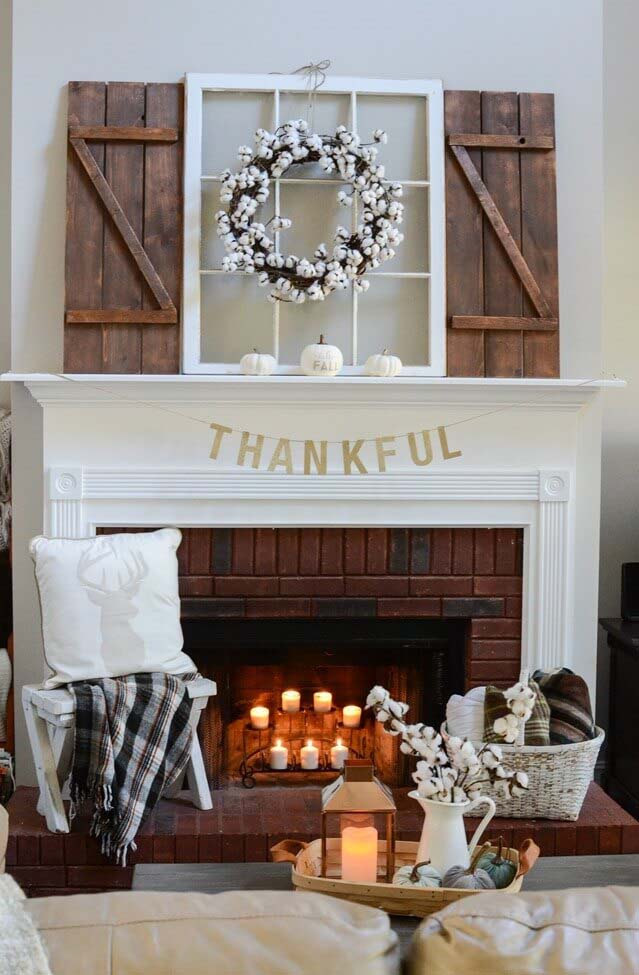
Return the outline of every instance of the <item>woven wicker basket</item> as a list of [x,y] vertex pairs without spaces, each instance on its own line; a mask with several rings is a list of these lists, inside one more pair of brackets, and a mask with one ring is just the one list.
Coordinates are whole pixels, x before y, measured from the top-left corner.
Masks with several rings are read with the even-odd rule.
[[[527,773],[529,781],[528,790],[520,797],[505,799],[494,795],[498,815],[520,819],[541,818],[573,821],[578,819],[589,785],[593,778],[596,761],[605,736],[604,730],[596,726],[596,737],[590,740],[569,744],[546,746],[527,746],[523,744],[525,728],[521,722],[518,744],[500,744],[504,757],[504,765],[510,769]],[[519,680],[525,684],[529,683],[529,670],[521,669]],[[443,735],[448,736],[445,722],[441,729]],[[482,747],[482,743],[473,742],[477,750]]]
[[593,775],[596,761],[605,736],[604,730],[597,727],[597,737],[583,742],[546,747],[540,746],[501,745],[504,756],[504,765],[509,768],[528,773],[529,788],[523,795],[515,798],[505,799],[495,797],[498,815],[519,818],[542,818],[564,820],[577,820]]

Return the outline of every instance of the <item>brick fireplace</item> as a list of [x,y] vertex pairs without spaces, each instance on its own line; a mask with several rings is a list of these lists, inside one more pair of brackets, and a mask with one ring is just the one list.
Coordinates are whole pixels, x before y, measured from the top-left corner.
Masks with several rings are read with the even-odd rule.
[[[409,626],[408,642],[421,639],[425,671],[437,659],[448,674],[441,682],[442,693],[488,682],[504,685],[517,677],[521,662],[530,668],[569,665],[586,677],[594,693],[598,485],[597,387],[577,380],[431,379],[305,381],[295,376],[245,382],[222,376],[75,377],[74,381],[38,375],[21,377],[42,410],[44,487],[41,526],[48,536],[79,538],[125,526],[135,531],[170,524],[186,526],[179,558],[186,644],[204,670],[220,675],[222,637],[267,630],[266,624],[324,627],[331,650],[338,648],[336,633],[350,638],[360,626],[378,638],[387,624]],[[318,785],[282,789],[267,783],[253,790],[226,788],[214,792],[214,809],[203,814],[179,800],[164,800],[142,831],[137,859],[161,861],[262,859],[283,833],[309,839],[318,834]],[[337,462],[324,475],[284,474],[239,467],[233,451],[211,458],[211,421],[237,428],[302,439],[347,439],[455,424],[454,446],[461,456],[415,468],[403,442],[386,473],[375,473],[374,454],[365,474],[346,476]],[[82,819],[67,836],[50,836],[36,810],[25,729],[18,723],[17,747],[20,787],[13,802],[10,862],[22,882],[35,890],[128,885],[130,879],[103,860]],[[494,828],[516,843],[525,835],[537,837],[545,853],[630,852],[639,848],[639,825],[607,801],[594,784],[579,823],[495,821]],[[35,616],[33,633],[17,645],[16,674],[20,683],[37,682],[43,670]],[[400,838],[415,839],[421,822],[405,788],[396,788]],[[211,709],[201,724],[207,750],[220,738],[222,716]],[[312,671],[296,675],[308,702],[316,677]],[[36,601],[31,567],[23,580],[31,614]],[[362,694],[371,673],[363,669],[348,691]],[[436,710],[415,707],[415,718],[435,721]],[[339,699],[345,683],[334,682],[336,704],[364,702]],[[267,680],[244,686],[275,694]],[[246,720],[247,693],[238,719]]]
[[[368,687],[381,682],[410,703],[414,720],[441,721],[447,696],[481,683],[507,684],[517,678],[520,666],[523,533],[519,529],[430,528],[186,528],[179,552],[185,646],[202,672],[216,680],[221,693],[211,703],[200,725],[209,774],[214,784],[231,781],[241,761],[243,731],[251,704],[266,705],[275,716],[281,691],[290,686],[301,688],[304,705],[311,703],[313,690],[332,689],[337,710],[347,704],[363,705]],[[378,736],[368,715],[351,744],[373,752],[391,785],[407,784],[409,770]]]

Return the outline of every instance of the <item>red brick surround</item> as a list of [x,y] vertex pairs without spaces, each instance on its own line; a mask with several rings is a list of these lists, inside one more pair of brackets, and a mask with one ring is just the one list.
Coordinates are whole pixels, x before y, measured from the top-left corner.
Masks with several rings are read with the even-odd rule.
[[465,618],[470,620],[466,662],[466,686],[489,683],[503,684],[515,680],[519,672],[521,631],[522,533],[519,529],[425,528],[292,528],[224,529],[187,528],[179,551],[181,596],[196,600],[206,598],[207,613],[221,617],[396,617]]

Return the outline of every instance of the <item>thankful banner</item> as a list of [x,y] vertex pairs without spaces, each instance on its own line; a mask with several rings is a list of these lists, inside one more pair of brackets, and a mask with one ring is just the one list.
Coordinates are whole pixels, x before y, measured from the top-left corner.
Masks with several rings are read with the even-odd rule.
[[[418,467],[427,467],[436,458],[446,461],[462,456],[462,450],[451,449],[445,426],[397,435],[382,435],[371,438],[336,441],[286,438],[254,433],[214,422],[209,425],[214,432],[210,455],[213,460],[218,460],[223,446],[228,449],[235,445],[237,452],[237,466],[291,474],[296,473],[326,475],[329,469],[329,447],[332,460],[342,467],[345,475],[387,472],[389,460],[397,455],[398,442],[406,439],[411,462]],[[366,444],[374,444],[374,449],[363,456],[363,449]],[[236,438],[236,444],[226,438]]]

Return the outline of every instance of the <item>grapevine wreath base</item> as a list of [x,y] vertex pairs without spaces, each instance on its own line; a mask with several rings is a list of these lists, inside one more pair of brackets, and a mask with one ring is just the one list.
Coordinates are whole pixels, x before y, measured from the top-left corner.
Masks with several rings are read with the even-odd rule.
[[[216,215],[218,234],[223,240],[227,253],[222,262],[223,271],[257,274],[259,285],[272,285],[268,300],[299,302],[322,300],[333,291],[346,288],[351,281],[356,291],[366,291],[370,283],[362,276],[394,256],[394,248],[404,239],[398,228],[403,219],[403,205],[397,200],[402,194],[402,184],[386,182],[384,166],[376,163],[377,149],[374,144],[362,144],[358,135],[339,125],[334,136],[309,133],[306,120],[285,122],[275,133],[257,129],[255,153],[247,146],[239,147],[238,158],[245,166],[236,174],[226,169],[222,174],[221,202],[229,204],[228,212],[221,209]],[[270,179],[283,176],[292,166],[318,162],[326,174],[336,173],[342,181],[351,185],[352,191],[339,190],[339,203],[350,208],[356,193],[362,202],[361,222],[354,233],[338,226],[331,256],[324,242],[314,251],[314,261],[280,253],[269,233],[289,229],[292,220],[276,215],[267,225],[253,220],[258,209],[268,198]],[[387,142],[386,132],[378,128],[373,134],[374,143]]]

